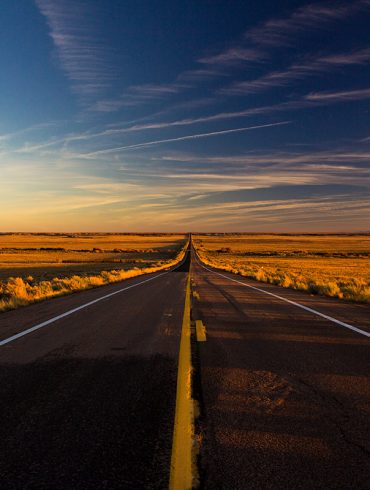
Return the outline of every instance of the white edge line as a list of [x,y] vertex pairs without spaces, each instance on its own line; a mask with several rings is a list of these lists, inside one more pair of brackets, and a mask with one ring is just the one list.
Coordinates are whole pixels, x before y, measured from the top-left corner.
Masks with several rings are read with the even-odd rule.
[[198,258],[196,252],[195,254],[196,260],[200,266],[208,271],[249,288],[261,292],[279,299],[285,302],[293,305],[316,315],[326,319],[341,326],[349,329],[367,337],[370,338],[370,332],[367,332],[356,327],[346,323],[324,314],[318,311],[285,298],[278,295],[256,287],[245,283],[227,276],[218,272],[212,270],[203,265]]
[[185,259],[188,252],[188,250],[185,254],[185,258],[177,266],[170,270],[159,274],[155,276],[135,284],[120,289],[77,307],[50,319],[27,329],[21,332],[10,337],[0,341],[0,347],[11,342],[32,332],[46,326],[72,314],[96,303],[103,300],[127,290],[143,284],[158,278],[173,271],[180,267],[183,263]]

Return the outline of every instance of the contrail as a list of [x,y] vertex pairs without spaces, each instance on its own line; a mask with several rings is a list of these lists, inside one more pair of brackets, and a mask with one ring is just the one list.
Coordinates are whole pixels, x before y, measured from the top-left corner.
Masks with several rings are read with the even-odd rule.
[[290,121],[283,121],[279,122],[261,125],[238,128],[213,132],[196,134],[160,140],[151,141],[137,144],[118,147],[103,150],[99,150],[94,152],[84,154],[84,156],[90,156],[109,153],[124,150],[137,149],[149,146],[156,145],[169,142],[189,140],[202,138],[216,136],[223,134],[233,133],[277,126],[289,124],[292,122]]

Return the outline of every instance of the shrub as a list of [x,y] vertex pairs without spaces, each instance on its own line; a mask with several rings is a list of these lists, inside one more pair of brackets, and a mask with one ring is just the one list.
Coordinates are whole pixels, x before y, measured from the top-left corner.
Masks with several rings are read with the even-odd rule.
[[157,262],[152,266],[140,268],[136,267],[129,270],[120,270],[102,271],[99,275],[83,276],[73,275],[72,277],[60,278],[56,277],[49,281],[43,280],[36,283],[31,275],[25,281],[20,277],[12,277],[2,283],[0,280],[0,311],[10,310],[27,304],[42,300],[46,298],[58,296],[81,290],[97,287],[110,283],[117,282],[143,274],[156,272],[174,266],[183,259],[187,246],[187,242],[178,253],[175,258],[170,260]]
[[318,294],[336,298],[365,303],[370,303],[370,284],[364,280],[360,279],[335,278],[327,277],[321,270],[311,271],[300,273],[288,271],[283,271],[277,266],[273,266],[266,268],[261,267],[256,263],[250,263],[247,267],[238,265],[238,262],[232,260],[228,257],[225,259],[218,256],[218,251],[213,252],[197,247],[197,253],[204,264],[253,279],[289,288],[306,291],[312,294]]

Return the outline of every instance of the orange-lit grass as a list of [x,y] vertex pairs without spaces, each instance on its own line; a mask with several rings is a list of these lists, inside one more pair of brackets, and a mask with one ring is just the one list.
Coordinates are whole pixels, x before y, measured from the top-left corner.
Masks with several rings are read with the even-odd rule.
[[37,281],[31,276],[26,278],[18,277],[10,277],[8,280],[0,281],[0,312],[12,309],[49,298],[87,289],[93,288],[120,281],[141,275],[160,271],[174,266],[183,259],[187,245],[183,240],[182,246],[173,259],[158,261],[155,265],[148,267],[135,267],[128,270],[117,269],[108,271],[102,271],[98,274],[81,276],[75,275],[63,278],[55,277],[50,280],[45,280]]
[[227,234],[223,235],[197,235],[195,238],[197,242],[198,246],[205,245],[208,251],[215,251],[223,247],[230,247],[233,253],[238,253],[261,254],[265,253],[292,254],[308,255],[324,253],[331,254],[338,252],[342,254],[370,254],[370,234],[365,235],[341,234],[296,235],[292,234],[283,235],[273,234],[242,234],[238,235]]
[[94,248],[109,249],[117,248],[124,249],[135,249],[143,251],[149,248],[171,248],[176,249],[178,242],[184,239],[184,234],[178,234],[174,235],[168,234],[148,234],[142,235],[108,234],[110,233],[102,234],[93,233],[87,234],[40,234],[24,233],[0,234],[0,250],[4,248],[21,249],[32,247],[33,248],[62,248],[66,250],[84,250],[88,251]]
[[148,267],[155,266],[159,261],[172,259],[184,242],[184,235],[112,235],[106,234],[72,235],[0,234],[0,280],[5,280],[12,276],[18,276],[24,279],[31,275],[37,281],[53,279],[55,276],[70,277],[74,275],[96,275],[105,270],[118,269],[128,270],[134,267]]
[[[193,242],[202,261],[211,266],[264,282],[295,289],[357,302],[370,303],[370,241],[361,237],[349,237],[348,242],[345,236],[332,237],[318,236],[315,244],[315,237],[290,237],[285,248],[283,242],[285,237],[277,237],[277,246],[271,241],[269,246],[255,242],[252,247],[247,235],[244,243],[242,236],[236,241],[227,237],[209,237],[202,236],[201,240],[195,238]],[[310,252],[306,255],[301,251],[293,252],[290,245],[296,239],[309,243]],[[325,251],[325,256],[314,255]],[[269,258],[267,253],[278,254]],[[344,254],[340,259],[337,254]],[[258,248],[262,256],[258,256]],[[254,240],[259,237],[253,236]]]

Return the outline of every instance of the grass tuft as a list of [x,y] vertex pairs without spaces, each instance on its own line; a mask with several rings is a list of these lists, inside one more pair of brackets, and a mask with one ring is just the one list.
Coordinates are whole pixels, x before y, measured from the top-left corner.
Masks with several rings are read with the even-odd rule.
[[[263,282],[325,296],[348,300],[360,303],[370,303],[370,277],[369,242],[368,237],[357,238],[358,245],[354,236],[349,237],[350,244],[346,244],[345,236],[336,241],[330,235],[325,242],[325,236],[313,237],[298,237],[311,250],[309,254],[302,254],[301,250],[294,252],[289,243],[295,237],[288,237],[288,253],[284,251],[282,242],[285,237],[276,237],[278,254],[275,249],[273,239],[269,236],[270,244],[259,245],[257,236],[252,236],[254,244],[247,234],[243,243],[243,236],[230,238],[226,236],[216,237],[203,237],[193,239],[193,243],[201,260],[207,265],[252,279]],[[325,255],[318,255],[318,249],[325,249]],[[342,242],[344,251],[338,251],[338,246]],[[238,249],[234,246],[237,239]]]
[[89,289],[132,278],[141,275],[156,272],[167,269],[174,266],[181,261],[184,257],[187,246],[186,242],[173,259],[158,261],[156,265],[142,268],[135,267],[128,270],[123,269],[104,271],[94,275],[83,275],[85,276],[74,275],[70,277],[55,277],[50,280],[44,280],[36,281],[31,275],[26,278],[18,277],[11,277],[6,280],[0,282],[0,312],[10,310],[49,298],[63,295],[78,291]]

